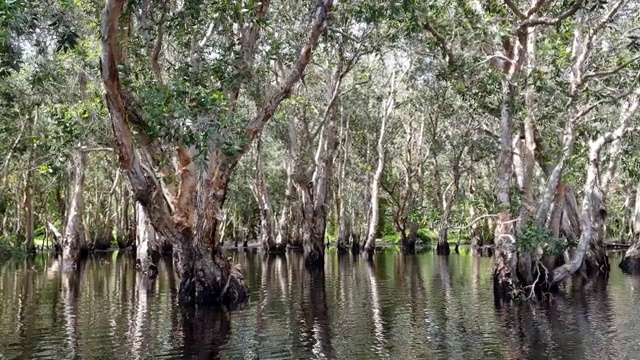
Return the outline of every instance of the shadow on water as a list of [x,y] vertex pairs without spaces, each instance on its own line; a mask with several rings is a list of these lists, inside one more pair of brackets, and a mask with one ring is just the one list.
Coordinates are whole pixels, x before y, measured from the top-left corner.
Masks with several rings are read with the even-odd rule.
[[[176,300],[177,283],[170,260],[159,262],[159,275],[152,281],[136,271],[132,254],[115,252],[93,254],[73,272],[63,272],[59,262],[46,254],[0,263],[0,354],[6,358],[98,358],[121,359],[162,358],[234,358],[257,359],[271,358],[408,359],[421,358],[434,359],[541,359],[552,358],[575,359],[629,358],[640,352],[640,313],[640,277],[626,276],[613,266],[608,281],[570,282],[547,304],[494,307],[491,283],[491,259],[474,257],[464,251],[449,257],[437,256],[431,252],[405,255],[390,249],[379,250],[371,263],[358,257],[340,256],[328,249],[324,271],[309,272],[304,266],[302,254],[293,252],[278,256],[266,256],[255,249],[240,249],[226,252],[232,262],[240,265],[251,288],[251,302],[241,311],[205,308],[180,308]],[[612,254],[612,264],[618,261]]]

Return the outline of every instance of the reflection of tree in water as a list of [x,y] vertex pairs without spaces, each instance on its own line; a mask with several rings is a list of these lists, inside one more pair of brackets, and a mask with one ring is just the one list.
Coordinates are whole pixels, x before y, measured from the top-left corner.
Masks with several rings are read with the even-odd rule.
[[[31,344],[32,338],[33,326],[35,318],[33,315],[34,305],[34,271],[35,273],[33,256],[28,256],[23,260],[22,269],[13,269],[12,272],[22,272],[21,276],[16,276],[13,289],[14,296],[20,296],[15,300],[18,304],[16,331],[25,350],[22,355],[26,357],[30,355]],[[3,285],[0,281],[0,287]],[[2,355],[0,352],[0,359]]]
[[348,304],[347,292],[348,282],[347,284],[348,277],[351,272],[351,262],[356,261],[358,258],[354,256],[356,254],[342,253],[338,253],[338,276],[336,296],[338,301],[342,304]]
[[200,307],[184,307],[175,311],[180,311],[180,322],[179,326],[182,337],[182,358],[189,358],[207,359],[219,357],[220,352],[220,348],[229,341],[231,328],[231,324],[228,312],[222,308]]
[[252,341],[247,344],[246,352],[253,358],[259,358],[261,341],[260,342],[260,337],[264,334],[268,327],[268,322],[267,307],[271,304],[274,293],[273,285],[274,267],[276,255],[270,254],[263,254],[261,258],[261,276],[259,292],[257,296],[259,299],[257,305],[255,330],[252,335]]
[[[289,297],[288,290],[287,285],[288,287],[288,276],[287,255],[280,255],[275,257],[276,269],[276,275],[279,282],[281,295],[281,300],[284,304]],[[288,315],[289,311],[289,307],[286,307],[287,315],[287,320],[289,317]]]
[[503,359],[525,359],[531,356],[530,352],[532,348],[531,342],[538,338],[537,334],[533,334],[532,331],[537,333],[534,326],[534,319],[532,318],[533,310],[526,304],[512,304],[505,306],[496,306],[497,317],[503,325],[499,330],[498,334],[502,344],[501,349]]
[[502,344],[503,358],[508,359],[537,358],[568,358],[583,359],[588,355],[592,358],[620,358],[610,341],[601,331],[594,331],[594,329],[607,329],[613,322],[610,300],[606,288],[606,280],[590,279],[588,285],[576,280],[564,291],[554,295],[550,302],[500,306],[496,310],[501,327],[500,336]]
[[136,271],[135,288],[134,294],[135,300],[134,304],[135,308],[135,314],[133,318],[132,334],[131,339],[131,349],[132,353],[136,359],[144,358],[145,349],[142,348],[147,342],[145,338],[148,336],[149,330],[148,320],[149,316],[148,309],[148,297],[153,294],[156,278],[150,279],[148,275],[140,271]]
[[304,324],[306,328],[305,335],[307,344],[313,344],[311,350],[312,354],[317,358],[335,358],[333,347],[331,343],[331,333],[327,306],[325,284],[325,278],[324,269],[319,270],[304,270],[302,285],[302,307]]
[[400,256],[404,259],[403,263],[406,264],[407,270],[409,277],[409,289],[410,299],[409,299],[411,319],[411,325],[413,329],[420,327],[424,321],[424,312],[425,302],[424,295],[425,293],[424,284],[416,256],[412,254],[401,254]]
[[[606,278],[596,276],[586,280],[574,277],[567,288],[567,292],[556,295],[553,302],[549,305],[546,318],[552,329],[553,342],[547,345],[554,356],[561,356],[569,352],[580,358],[588,354],[584,351],[589,348],[589,355],[596,358],[620,358],[620,355],[616,354],[619,350],[614,347],[609,337],[610,333],[601,331],[604,329],[610,329],[611,324],[615,324],[610,295],[607,288],[608,282]],[[593,329],[600,329],[598,332]],[[621,355],[625,354],[621,350]]]
[[65,328],[68,349],[71,359],[80,358],[79,350],[79,336],[77,331],[78,327],[78,301],[80,289],[80,282],[81,274],[86,267],[86,262],[78,262],[76,270],[61,270],[61,287],[62,293]]
[[382,310],[379,292],[379,288],[374,268],[372,263],[365,261],[364,263],[370,287],[372,320],[374,325],[374,329],[376,344],[375,349],[380,357],[388,357],[388,351],[386,350],[387,340],[385,336],[384,323],[382,316]]
[[[508,359],[543,358],[583,359],[588,355],[592,358],[610,358],[615,351],[609,343],[608,339],[600,337],[598,332],[593,329],[606,329],[612,322],[609,299],[606,290],[606,282],[593,282],[588,290],[579,285],[579,289],[567,289],[568,293],[562,292],[554,295],[550,302],[543,302],[504,306],[498,306],[496,310],[500,324],[505,324],[500,331],[503,347],[503,358]],[[585,352],[589,348],[589,353]]]

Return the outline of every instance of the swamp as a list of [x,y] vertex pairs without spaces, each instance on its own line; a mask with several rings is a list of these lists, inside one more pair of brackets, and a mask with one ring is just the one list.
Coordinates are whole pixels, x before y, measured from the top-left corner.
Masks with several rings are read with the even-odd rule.
[[509,358],[626,358],[639,353],[636,306],[640,261],[640,3],[628,0],[398,0],[297,0],[180,1],[174,0],[0,0],[0,358]]

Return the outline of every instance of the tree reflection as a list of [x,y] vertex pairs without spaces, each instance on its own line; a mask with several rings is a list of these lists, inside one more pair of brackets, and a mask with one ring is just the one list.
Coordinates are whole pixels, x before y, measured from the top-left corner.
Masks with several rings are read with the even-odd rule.
[[411,312],[410,310],[411,318],[411,326],[416,327],[421,326],[424,319],[423,313],[425,301],[424,298],[425,291],[424,284],[416,256],[402,254],[401,256],[405,259],[404,261],[407,265],[410,285],[409,288]]
[[335,357],[333,347],[331,343],[331,334],[326,297],[325,280],[325,275],[324,270],[304,270],[303,285],[302,309],[304,314],[304,322],[307,329],[307,333],[311,336],[312,349],[311,350],[314,356],[322,359]]
[[374,327],[375,338],[376,344],[375,348],[379,356],[384,357],[388,356],[385,349],[387,341],[385,337],[384,324],[382,317],[382,309],[380,299],[378,284],[374,268],[372,263],[365,261],[363,263],[365,267],[369,285],[370,286],[372,319]]
[[77,264],[76,270],[61,270],[61,288],[63,304],[63,310],[65,327],[65,331],[68,349],[71,358],[80,358],[79,349],[78,322],[78,304],[80,279],[82,271],[86,268],[86,261],[82,261]]
[[180,331],[182,335],[182,348],[183,358],[191,358],[206,359],[219,357],[221,347],[229,342],[231,328],[231,324],[228,312],[222,308],[200,307],[182,307],[180,310]]
[[134,356],[137,359],[143,358],[144,352],[143,345],[146,344],[145,336],[148,332],[148,299],[149,295],[153,293],[156,278],[150,279],[148,274],[144,274],[141,270],[136,272],[134,299],[135,297],[135,312],[133,324],[132,345],[131,349]]

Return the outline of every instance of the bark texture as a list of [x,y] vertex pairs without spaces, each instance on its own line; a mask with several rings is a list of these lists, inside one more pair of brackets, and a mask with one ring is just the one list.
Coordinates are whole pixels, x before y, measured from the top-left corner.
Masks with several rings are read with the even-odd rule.
[[140,203],[136,203],[136,261],[138,269],[143,273],[153,277],[157,275],[158,269],[159,253],[155,230],[150,221],[145,209]]
[[62,247],[62,255],[64,267],[70,269],[76,268],[77,264],[84,252],[82,248],[86,249],[84,225],[83,222],[83,196],[86,161],[86,153],[80,149],[74,151],[72,158],[73,168],[73,183],[68,211],[67,220],[63,234]]
[[301,194],[303,214],[303,244],[305,263],[308,267],[319,268],[324,267],[324,242],[326,226],[327,206],[328,204],[327,199],[333,160],[333,155],[338,144],[336,126],[332,123],[328,123],[322,131],[317,151],[315,157],[315,169],[311,181],[308,182],[298,181],[296,185]]

